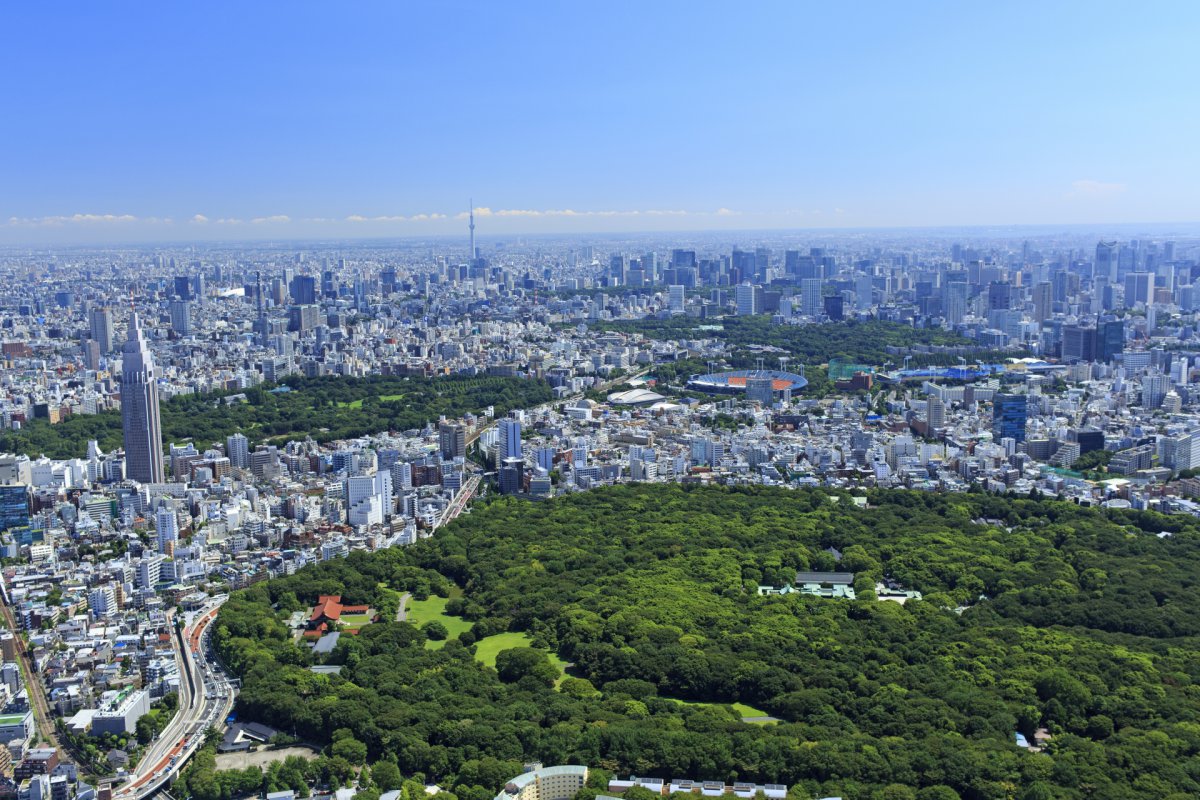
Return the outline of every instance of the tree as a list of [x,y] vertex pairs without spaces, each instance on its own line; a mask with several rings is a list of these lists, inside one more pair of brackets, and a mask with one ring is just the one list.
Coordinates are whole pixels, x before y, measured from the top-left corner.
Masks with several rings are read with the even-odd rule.
[[365,744],[352,736],[348,736],[333,742],[330,750],[332,757],[339,757],[354,765],[361,765],[365,763],[367,755],[367,748]]
[[433,620],[423,625],[422,629],[429,640],[436,641],[442,641],[447,639],[448,635],[448,631],[445,625],[441,622],[437,620]]
[[531,647],[520,647],[499,651],[496,660],[496,668],[502,680],[512,683],[524,677],[531,677],[550,686],[557,680],[558,671],[550,662],[548,656],[543,652]]
[[377,761],[372,767],[371,774],[375,785],[384,792],[400,788],[403,781],[401,773],[394,761]]

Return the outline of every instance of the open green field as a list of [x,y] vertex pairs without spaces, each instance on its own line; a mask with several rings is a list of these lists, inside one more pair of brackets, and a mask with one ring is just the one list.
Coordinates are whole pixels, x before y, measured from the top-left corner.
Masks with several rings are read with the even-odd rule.
[[[507,632],[486,637],[476,644],[476,659],[485,665],[495,668],[496,660],[498,653],[503,650],[520,647],[532,647],[529,635],[522,632]],[[554,653],[549,654],[551,662],[559,671],[559,683],[565,675],[566,663]]]
[[[357,409],[361,409],[363,405],[363,398],[348,402],[338,402],[337,406],[341,408]],[[387,395],[382,395],[377,399],[381,402],[390,402],[402,400],[407,396],[404,394],[391,394]]]
[[[407,621],[419,626],[431,621],[439,621],[447,628],[448,638],[455,638],[472,627],[472,623],[459,617],[447,615],[444,610],[449,599],[436,596],[431,596],[425,600],[416,600],[410,597],[406,605],[407,615]],[[445,645],[445,640],[439,641],[426,641],[426,647],[430,649],[439,649]]]
[[731,703],[725,703],[694,701],[685,700],[671,697],[666,698],[685,705],[702,706],[721,706],[726,705],[731,706],[741,717],[766,717],[770,716],[767,712],[744,703],[739,702]]

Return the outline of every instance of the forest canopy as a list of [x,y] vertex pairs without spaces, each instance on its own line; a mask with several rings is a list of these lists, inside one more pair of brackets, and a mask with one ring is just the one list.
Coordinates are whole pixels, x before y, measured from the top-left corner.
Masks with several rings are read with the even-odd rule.
[[[248,437],[253,445],[268,440],[277,443],[310,437],[323,443],[386,431],[419,428],[443,415],[453,418],[494,406],[498,416],[514,408],[527,408],[552,400],[552,390],[546,382],[518,378],[449,376],[436,378],[385,376],[359,378],[339,376],[290,376],[279,385],[287,391],[273,391],[270,386],[253,387],[238,393],[206,393],[177,396],[161,403],[161,419],[164,443],[194,441],[200,450],[239,431]],[[0,433],[0,451],[61,459],[85,456],[88,441],[95,439],[105,452],[122,447],[122,424],[119,410],[93,415],[74,415],[53,426],[44,420],[33,420],[21,430]],[[245,394],[246,401],[223,402],[231,394]]]
[[[244,678],[238,713],[326,747],[334,730],[363,744],[367,760],[394,762],[403,774],[436,780],[463,800],[489,800],[500,786],[478,782],[483,760],[581,763],[625,774],[788,783],[795,797],[1008,799],[1015,798],[1181,799],[1200,795],[1200,610],[1195,591],[1200,568],[1200,523],[1190,518],[985,495],[872,490],[863,509],[846,493],[630,484],[537,504],[501,499],[412,546],[328,561],[236,593],[219,614],[216,637],[221,656]],[[349,603],[386,604],[394,592],[451,597],[444,610],[472,626],[434,648],[421,629],[404,622],[377,623],[341,640],[329,660],[343,666],[339,676],[312,673],[313,655],[294,641],[282,620],[323,594],[338,593]],[[758,595],[759,585],[789,585],[799,570],[852,571],[858,600]],[[874,585],[888,579],[925,597],[902,604],[875,599]],[[476,653],[499,633],[521,642],[485,665]],[[1039,729],[1051,736],[1040,753],[1016,746],[1018,732],[1032,742]],[[766,724],[743,721],[738,702],[776,718]],[[566,676],[553,681],[552,658],[570,663]]]
[[[752,346],[763,345],[782,349],[797,363],[808,365],[825,364],[834,359],[877,366],[902,360],[887,352],[887,347],[910,348],[920,345],[948,346],[968,349],[967,358],[978,361],[995,361],[1021,354],[1016,352],[994,352],[978,348],[973,341],[955,333],[935,328],[919,328],[884,320],[852,320],[834,323],[803,325],[775,324],[767,316],[725,316],[716,322],[681,316],[662,319],[619,320],[594,323],[598,329],[641,334],[657,340],[689,339],[713,337],[724,340],[732,352],[734,367],[753,366]],[[915,354],[909,364],[914,367],[958,363],[960,352]]]

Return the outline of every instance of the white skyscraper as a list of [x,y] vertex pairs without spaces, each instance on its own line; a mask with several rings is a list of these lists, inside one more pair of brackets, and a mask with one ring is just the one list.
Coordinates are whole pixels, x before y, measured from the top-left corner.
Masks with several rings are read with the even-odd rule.
[[121,402],[127,477],[143,483],[164,483],[165,476],[158,391],[156,382],[157,374],[152,355],[145,340],[138,316],[135,312],[131,317],[128,336],[122,351],[122,369]]

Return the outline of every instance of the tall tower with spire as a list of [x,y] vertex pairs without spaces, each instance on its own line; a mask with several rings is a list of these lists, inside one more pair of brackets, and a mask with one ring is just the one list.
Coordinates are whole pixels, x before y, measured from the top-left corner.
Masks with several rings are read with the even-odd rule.
[[122,368],[121,401],[126,470],[127,477],[143,483],[164,483],[165,479],[160,413],[156,369],[138,317],[135,311],[131,316],[127,340],[122,347]]
[[470,205],[469,218],[470,246],[468,263],[473,263],[476,257],[475,236],[475,225],[473,211],[473,198],[469,202]]

